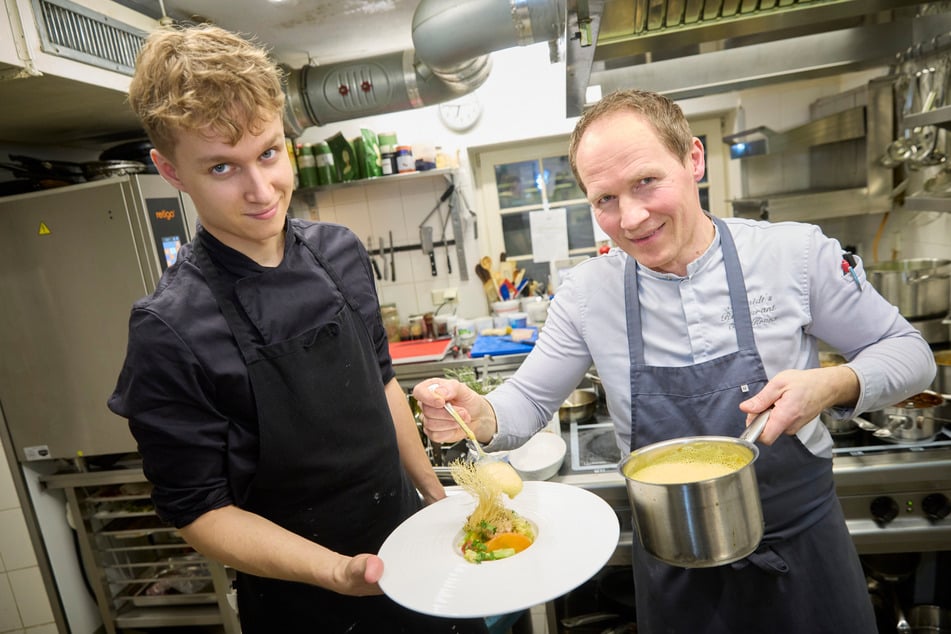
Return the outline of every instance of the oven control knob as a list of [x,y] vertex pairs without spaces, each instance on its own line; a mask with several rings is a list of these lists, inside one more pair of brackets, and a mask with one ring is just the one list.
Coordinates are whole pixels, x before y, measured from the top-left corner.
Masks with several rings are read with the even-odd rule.
[[885,496],[881,496],[875,498],[870,505],[870,510],[874,520],[880,524],[887,524],[896,518],[899,513],[899,507],[897,503],[893,498]]
[[936,521],[946,518],[951,512],[951,502],[947,496],[941,493],[932,493],[923,498],[921,505],[926,516],[930,519]]

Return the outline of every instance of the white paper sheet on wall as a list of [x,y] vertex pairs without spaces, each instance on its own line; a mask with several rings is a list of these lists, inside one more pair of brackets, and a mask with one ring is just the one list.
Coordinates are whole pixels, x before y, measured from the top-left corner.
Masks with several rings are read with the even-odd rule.
[[597,222],[594,214],[591,210],[591,220],[593,227],[594,233],[594,237],[596,244],[602,242],[610,241],[610,237],[602,230],[600,226]]
[[537,262],[547,262],[567,258],[569,254],[567,227],[567,213],[565,208],[557,208],[530,212],[530,228],[532,244],[533,260]]

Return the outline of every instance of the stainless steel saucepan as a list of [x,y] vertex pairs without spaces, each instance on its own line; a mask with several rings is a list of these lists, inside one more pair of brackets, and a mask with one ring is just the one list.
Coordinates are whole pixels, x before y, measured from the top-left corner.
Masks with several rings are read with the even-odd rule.
[[[755,441],[765,427],[771,409],[759,415],[739,438],[719,436],[697,436],[674,439],[651,444],[632,452],[618,467],[624,477],[638,539],[648,553],[668,564],[688,568],[713,567],[740,560],[755,551],[763,537],[764,523],[754,464],[759,454]],[[695,481],[662,483],[644,481],[638,477],[643,468],[654,464],[704,462],[729,466],[731,470],[724,475]]]

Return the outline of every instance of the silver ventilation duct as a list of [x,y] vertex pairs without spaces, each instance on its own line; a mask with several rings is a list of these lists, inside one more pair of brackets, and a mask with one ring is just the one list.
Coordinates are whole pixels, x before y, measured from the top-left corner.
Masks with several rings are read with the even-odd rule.
[[308,65],[298,69],[287,69],[285,126],[289,135],[298,137],[307,127],[432,105],[450,100],[475,90],[486,80],[491,69],[490,53],[508,48],[555,40],[565,35],[566,0],[422,0],[414,13],[412,37],[415,49],[325,66]]

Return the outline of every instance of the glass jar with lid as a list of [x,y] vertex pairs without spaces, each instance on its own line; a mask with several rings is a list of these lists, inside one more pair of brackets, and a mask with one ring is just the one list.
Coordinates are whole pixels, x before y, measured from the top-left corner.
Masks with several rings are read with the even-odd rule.
[[383,323],[387,334],[387,338],[389,342],[398,342],[401,340],[400,331],[400,317],[395,303],[381,304],[381,314]]

